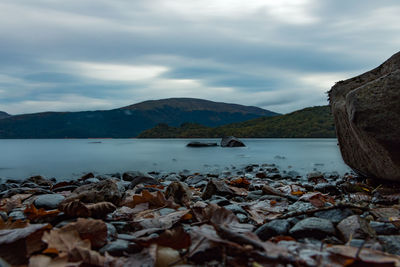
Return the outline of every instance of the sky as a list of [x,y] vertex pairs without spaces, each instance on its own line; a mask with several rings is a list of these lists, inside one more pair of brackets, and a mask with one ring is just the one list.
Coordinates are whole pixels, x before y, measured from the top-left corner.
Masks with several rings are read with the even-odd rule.
[[400,49],[400,2],[396,0],[387,1],[357,0],[201,0],[106,0],[34,0],[0,0],[0,110],[15,114],[49,111],[69,111],[111,109],[129,105],[151,99],[160,99],[174,97],[195,97],[214,101],[256,106],[285,114],[305,107],[327,104],[327,92],[336,81],[347,79],[376,67]]

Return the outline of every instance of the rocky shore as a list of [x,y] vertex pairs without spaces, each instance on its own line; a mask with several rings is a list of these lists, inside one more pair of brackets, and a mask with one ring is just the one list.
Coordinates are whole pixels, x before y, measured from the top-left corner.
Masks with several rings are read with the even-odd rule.
[[282,171],[273,164],[248,165],[242,169],[233,169],[219,174],[182,172],[165,174],[157,173],[126,172],[122,174],[96,175],[89,173],[74,181],[58,181],[37,176],[22,180],[3,180],[0,186],[0,265],[43,266],[328,266],[400,266],[400,234],[399,185],[392,183],[383,183],[349,174],[343,176],[316,172],[301,178],[295,171]]

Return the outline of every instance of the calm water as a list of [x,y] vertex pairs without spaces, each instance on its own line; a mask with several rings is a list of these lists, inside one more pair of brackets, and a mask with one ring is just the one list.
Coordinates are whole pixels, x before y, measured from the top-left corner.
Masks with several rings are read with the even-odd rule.
[[[308,172],[315,170],[330,172],[336,171],[340,174],[350,171],[343,162],[338,148],[336,139],[242,139],[248,147],[240,148],[223,148],[219,147],[199,148],[189,148],[185,146],[191,139],[170,139],[166,140],[152,139],[148,140],[128,139],[112,139],[90,140],[85,139],[73,140],[55,140],[0,140],[0,177],[7,178],[22,179],[32,175],[40,174],[49,178],[70,179],[90,171],[102,174],[123,172],[128,170],[178,172],[183,170],[217,172],[223,171],[233,166],[240,167],[250,164],[276,163],[282,170],[294,170],[303,175]],[[215,139],[204,139],[199,141],[220,142]]]

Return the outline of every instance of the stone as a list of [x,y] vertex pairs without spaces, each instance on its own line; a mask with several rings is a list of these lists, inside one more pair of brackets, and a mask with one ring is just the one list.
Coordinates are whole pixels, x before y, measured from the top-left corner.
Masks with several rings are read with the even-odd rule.
[[255,232],[260,239],[264,241],[267,240],[272,237],[282,235],[287,235],[288,232],[290,227],[290,223],[286,220],[281,220],[277,219],[272,221],[271,221],[259,227]]
[[247,213],[242,207],[237,204],[230,204],[225,206],[224,207],[224,208],[231,211],[235,214],[238,214],[239,213],[247,215]]
[[59,205],[65,198],[63,195],[57,194],[43,194],[45,195],[40,195],[35,199],[34,204],[36,208],[43,208],[47,210],[56,209],[57,209]]
[[315,217],[309,217],[298,222],[290,229],[289,234],[296,238],[303,238],[308,237],[313,238],[322,239],[327,236],[335,234],[335,229],[331,221]]
[[49,180],[44,178],[45,177],[39,176],[33,176],[27,179],[27,180],[36,184],[40,186],[52,186],[53,183]]
[[223,180],[219,180],[213,179],[209,181],[202,195],[202,197],[204,200],[209,199],[214,195],[226,196],[230,196],[234,195],[234,193],[226,184]]
[[345,242],[347,242],[352,238],[360,239],[364,239],[368,237],[372,237],[376,235],[374,231],[370,226],[367,220],[366,220],[362,218],[358,215],[352,215],[341,221],[337,226],[337,228],[342,238]]
[[383,251],[383,248],[380,243],[374,240],[370,240],[366,241],[362,239],[352,239],[351,241],[350,239],[349,245],[353,247],[356,247],[360,248],[361,247],[376,250]]
[[23,210],[19,210],[15,209],[8,214],[8,218],[12,218],[13,221],[20,220],[24,221],[26,218],[25,214],[24,214]]
[[88,203],[95,203],[99,202],[106,201],[110,202],[118,206],[122,198],[124,191],[123,193],[114,180],[106,180],[96,183],[83,185],[74,190],[71,195],[64,199],[63,203],[65,203],[78,199],[83,202]]
[[314,190],[318,191],[322,193],[325,193],[333,195],[339,195],[340,193],[340,192],[336,186],[336,185],[329,183],[318,183],[314,188]]
[[315,212],[314,215],[316,217],[325,219],[329,220],[333,223],[336,224],[343,220],[344,219],[354,214],[350,209],[330,209],[332,210],[321,211]]
[[164,177],[163,176],[163,180],[167,181],[176,182],[174,181],[179,182],[181,179],[182,178],[178,175],[174,174],[170,174],[168,175]]
[[385,222],[371,221],[370,224],[371,228],[375,231],[377,235],[394,235],[399,234],[399,230],[391,223]]
[[191,142],[187,144],[187,147],[211,147],[218,146],[218,144],[216,143],[211,143],[201,142],[193,141],[195,142]]
[[400,181],[400,86],[400,52],[398,52],[378,67],[361,75],[344,81],[337,82],[329,92],[330,105],[334,117],[337,135],[341,153],[344,160],[357,173],[377,179]]
[[400,255],[400,235],[393,235],[389,236],[381,235],[383,236],[378,236],[378,240],[379,240],[385,252],[392,254]]
[[97,178],[89,178],[85,180],[85,183],[89,184],[90,183],[98,183],[100,180]]
[[113,241],[117,239],[118,237],[118,233],[116,227],[110,223],[106,223],[107,229],[107,241]]
[[120,239],[116,239],[118,240],[109,243],[99,250],[99,252],[103,254],[103,253],[107,252],[109,254],[113,256],[121,256],[125,254],[123,253],[131,254],[136,253],[140,251],[140,247],[135,243]]
[[245,147],[245,144],[241,141],[235,137],[231,136],[227,137],[222,138],[221,143],[221,147]]
[[248,221],[248,217],[244,214],[240,213],[237,213],[236,216],[238,219],[240,223],[246,223]]
[[136,171],[132,171],[128,172],[125,172],[122,177],[124,181],[128,181],[132,183],[129,185],[129,189],[131,189],[135,187],[136,185],[141,184],[150,185],[154,185],[159,184],[158,180],[152,176],[147,173],[144,173]]
[[186,184],[191,185],[189,186],[195,185],[203,181],[207,181],[207,178],[201,175],[195,175],[193,176],[189,176],[185,181]]
[[229,205],[232,203],[224,197],[215,195],[210,199],[210,203],[213,204],[215,204],[219,206],[224,206]]

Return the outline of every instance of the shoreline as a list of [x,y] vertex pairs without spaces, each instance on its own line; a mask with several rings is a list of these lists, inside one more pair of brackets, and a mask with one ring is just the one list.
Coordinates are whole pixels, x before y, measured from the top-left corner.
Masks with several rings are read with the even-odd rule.
[[[336,257],[356,260],[356,251],[362,246],[361,255],[367,252],[382,258],[382,251],[400,255],[400,245],[393,242],[400,239],[398,226],[400,222],[400,211],[395,206],[400,201],[396,198],[400,185],[384,184],[350,174],[330,176],[319,172],[309,173],[306,178],[287,175],[271,164],[258,165],[252,164],[223,175],[212,173],[155,173],[127,172],[120,175],[108,176],[89,173],[76,180],[58,182],[38,176],[21,181],[10,181],[1,184],[0,203],[2,225],[8,225],[8,231],[18,231],[22,228],[13,228],[15,220],[30,221],[25,228],[40,224],[49,225],[42,235],[56,235],[71,228],[78,232],[80,239],[89,239],[92,246],[88,249],[99,259],[131,265],[134,258],[144,257],[149,262],[152,258],[151,249],[157,248],[158,258],[163,258],[170,264],[176,261],[189,264],[209,264],[213,262],[242,262],[249,264],[275,262],[268,256],[271,249],[279,254],[279,262],[293,261],[303,263],[307,266],[318,264],[317,258],[325,264],[332,264],[332,247],[339,251]],[[17,251],[9,250],[0,242],[0,256],[11,264],[26,264],[29,260],[34,261],[40,256],[29,255],[24,258],[15,258]],[[91,224],[102,226],[102,241],[96,240],[92,233],[88,235],[81,232],[81,228]],[[45,247],[57,246],[43,238],[43,247],[34,252],[51,261],[60,258],[59,254],[42,254]],[[386,255],[388,261],[400,261],[400,256]],[[313,250],[311,259],[304,256],[301,251]],[[199,239],[205,242],[200,249],[196,247]],[[353,250],[354,255],[346,255]],[[26,235],[23,240],[31,237]]]

